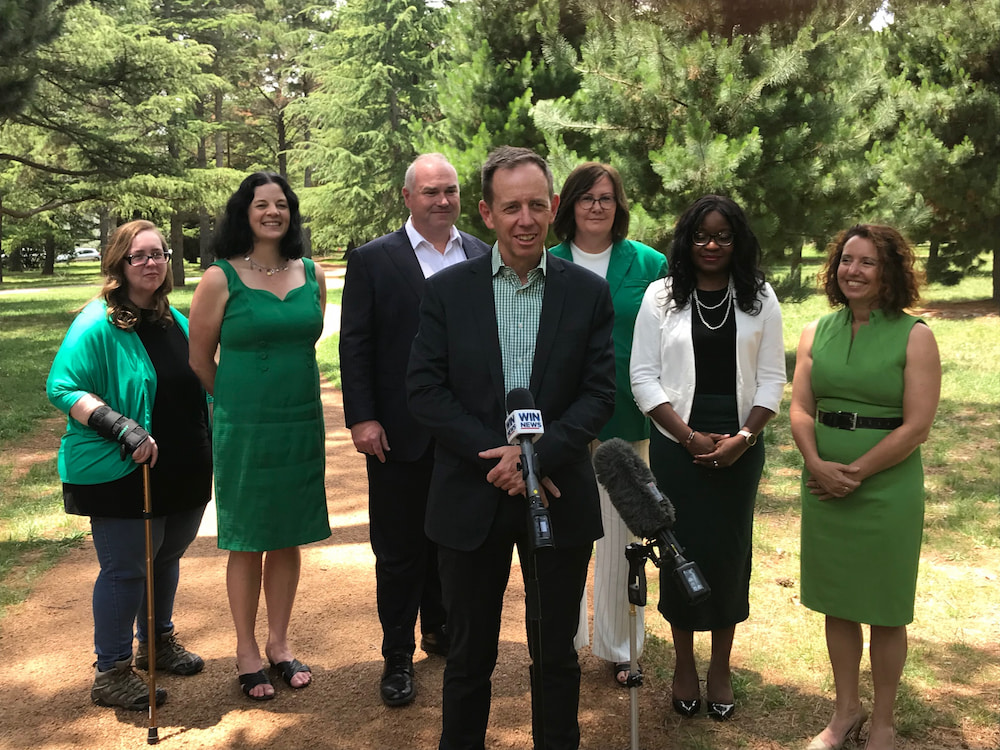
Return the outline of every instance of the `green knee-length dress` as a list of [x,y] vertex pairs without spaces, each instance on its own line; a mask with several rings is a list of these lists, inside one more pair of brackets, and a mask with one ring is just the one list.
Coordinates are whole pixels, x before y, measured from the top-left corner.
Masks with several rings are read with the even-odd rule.
[[325,494],[325,432],[315,345],[324,325],[315,267],[311,260],[304,259],[306,284],[290,291],[283,300],[267,290],[252,289],[243,284],[234,268],[225,259],[215,263],[226,273],[229,295],[220,332],[220,357],[214,390],[213,445],[219,548],[240,551],[265,551],[300,545],[327,538],[330,533]]
[[[924,512],[923,468],[919,448],[900,463],[863,480],[859,488],[842,499],[819,501],[806,488],[809,475],[804,469],[802,478],[801,575],[801,601],[809,608],[837,618],[883,626],[901,626],[912,621]],[[907,342],[912,328],[919,320],[906,314],[889,318],[877,309],[851,339],[851,311],[844,309],[819,320],[812,347],[812,388],[818,410],[827,412],[848,411],[866,417],[901,417]],[[822,459],[848,464],[860,457],[891,432],[879,429],[845,430],[816,423],[815,432],[819,455]]]

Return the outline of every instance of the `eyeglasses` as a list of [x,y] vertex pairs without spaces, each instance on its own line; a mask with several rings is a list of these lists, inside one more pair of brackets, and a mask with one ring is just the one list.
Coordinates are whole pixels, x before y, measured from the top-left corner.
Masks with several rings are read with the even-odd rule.
[[596,202],[599,204],[601,209],[604,210],[610,209],[616,202],[613,196],[606,195],[596,198],[590,195],[584,195],[578,199],[578,204],[585,210],[590,210]]
[[160,264],[165,263],[171,258],[172,252],[168,251],[161,253],[153,253],[149,255],[140,254],[136,255],[127,255],[126,259],[129,264],[133,266],[144,266],[151,261],[155,264]]
[[714,240],[717,245],[721,247],[728,247],[732,245],[734,241],[734,236],[732,232],[722,232],[714,234],[709,234],[702,232],[696,232],[693,237],[693,244],[697,246],[705,246]]

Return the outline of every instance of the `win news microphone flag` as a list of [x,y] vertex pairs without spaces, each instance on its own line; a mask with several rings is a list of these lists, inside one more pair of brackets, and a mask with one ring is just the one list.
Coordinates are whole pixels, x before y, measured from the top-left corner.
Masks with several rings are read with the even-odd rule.
[[520,445],[521,453],[520,459],[522,474],[525,484],[525,494],[528,500],[529,530],[533,549],[537,549],[554,546],[550,516],[542,501],[540,480],[537,473],[537,458],[532,444],[544,433],[541,412],[535,408],[533,396],[526,388],[514,388],[506,396],[506,406],[508,415],[505,421],[506,435],[509,445]]
[[691,605],[708,598],[711,590],[696,563],[683,558],[683,549],[671,531],[675,520],[674,509],[668,498],[661,493],[649,468],[627,442],[618,437],[602,443],[595,452],[594,463],[598,481],[605,487],[612,503],[631,532],[635,535],[646,539],[659,548],[661,558],[669,558],[673,561],[675,577]]

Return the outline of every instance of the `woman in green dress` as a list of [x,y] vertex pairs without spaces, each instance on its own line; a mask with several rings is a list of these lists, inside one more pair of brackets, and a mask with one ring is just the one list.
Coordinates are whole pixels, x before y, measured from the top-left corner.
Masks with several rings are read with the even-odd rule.
[[304,688],[312,681],[309,667],[295,659],[287,637],[301,563],[300,545],[327,538],[330,534],[324,487],[325,435],[315,345],[323,326],[326,292],[324,275],[303,253],[298,200],[282,176],[261,172],[249,176],[230,199],[216,238],[217,263],[207,269],[194,295],[191,310],[191,366],[214,398],[213,444],[219,548],[230,550],[227,571],[227,589],[237,637],[237,670],[242,691],[251,700],[269,700],[275,691],[264,669],[254,629],[262,586],[267,604],[268,632],[264,654],[291,688]]
[[863,643],[861,623],[871,624],[870,652],[875,701],[866,749],[881,750],[894,747],[893,707],[907,652],[906,626],[912,619],[923,518],[923,473],[919,447],[928,437],[938,403],[942,371],[937,346],[929,327],[902,311],[918,300],[913,250],[894,228],[876,225],[857,225],[841,233],[830,246],[826,267],[821,275],[829,302],[841,309],[807,326],[799,342],[790,411],[792,434],[804,459],[802,482],[801,603],[826,615],[826,637],[836,690],[835,713],[827,726],[808,744],[808,750],[839,749],[850,736],[856,739],[867,717],[859,696],[859,677]]

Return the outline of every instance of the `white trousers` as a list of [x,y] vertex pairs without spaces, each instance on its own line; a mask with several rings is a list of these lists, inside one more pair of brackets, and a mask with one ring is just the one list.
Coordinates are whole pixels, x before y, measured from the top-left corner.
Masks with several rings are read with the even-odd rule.
[[[593,640],[592,652],[600,658],[613,663],[629,661],[630,621],[627,585],[629,567],[625,555],[625,546],[639,538],[632,535],[616,510],[603,486],[598,483],[604,536],[595,543]],[[580,607],[580,620],[574,644],[577,649],[591,643],[588,622],[587,592],[585,588]],[[637,657],[641,656],[644,642],[644,607],[636,607]],[[630,443],[634,450],[647,465],[649,460],[649,439]],[[595,440],[590,444],[591,456],[601,442]]]

